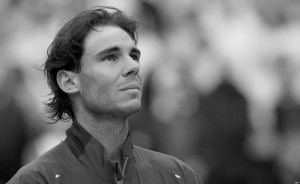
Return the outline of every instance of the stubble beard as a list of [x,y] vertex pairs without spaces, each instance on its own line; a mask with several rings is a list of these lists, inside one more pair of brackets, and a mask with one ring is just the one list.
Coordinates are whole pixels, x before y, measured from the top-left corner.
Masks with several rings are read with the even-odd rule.
[[94,114],[92,115],[98,117],[101,119],[125,119],[134,114],[140,111],[141,107],[141,104],[133,106],[127,107],[112,106],[108,108],[103,107],[96,105],[92,105],[89,107],[88,108],[91,114]]

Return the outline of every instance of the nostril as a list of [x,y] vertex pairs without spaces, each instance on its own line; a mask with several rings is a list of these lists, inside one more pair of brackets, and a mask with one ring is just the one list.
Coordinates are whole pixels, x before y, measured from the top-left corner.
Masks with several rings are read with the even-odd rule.
[[137,75],[139,73],[140,67],[139,63],[136,62],[130,66],[124,71],[124,75],[126,76],[131,75]]
[[128,75],[134,75],[136,73],[133,71],[131,71],[126,74]]
[[137,69],[133,69],[126,72],[127,77],[129,75],[137,75],[139,71],[139,69],[135,68]]

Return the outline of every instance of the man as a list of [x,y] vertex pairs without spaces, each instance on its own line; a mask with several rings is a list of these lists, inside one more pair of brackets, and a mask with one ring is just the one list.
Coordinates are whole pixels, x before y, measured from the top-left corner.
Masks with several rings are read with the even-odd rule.
[[51,118],[55,121],[72,119],[73,123],[70,129],[66,131],[67,136],[65,140],[52,149],[29,164],[20,169],[14,177],[8,182],[9,184],[22,183],[64,183],[76,184],[83,183],[87,184],[98,183],[126,183],[130,184],[141,183],[145,184],[176,183],[200,183],[193,170],[187,165],[174,157],[151,151],[132,145],[129,131],[128,116],[134,114],[141,108],[142,80],[139,73],[140,65],[139,61],[141,53],[137,47],[137,22],[129,18],[119,9],[105,7],[97,7],[96,9],[86,10],[75,17],[62,27],[49,48],[44,70],[54,97],[47,103],[48,111],[52,114]]

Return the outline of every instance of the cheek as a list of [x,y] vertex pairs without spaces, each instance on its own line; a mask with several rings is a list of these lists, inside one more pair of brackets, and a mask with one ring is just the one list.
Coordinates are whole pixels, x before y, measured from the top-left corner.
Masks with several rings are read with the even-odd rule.
[[81,91],[82,97],[89,101],[91,103],[96,103],[100,101],[103,103],[106,103],[103,101],[109,100],[110,96],[114,95],[114,86],[112,83],[111,79],[108,78],[103,76],[93,77],[89,77],[85,76],[87,77],[82,78],[81,83]]
[[101,98],[105,98],[101,100],[103,100],[107,99],[108,101],[109,97],[109,96],[113,95],[114,91],[113,92],[112,87],[110,83],[107,83],[107,81],[101,81],[97,88],[94,90],[97,90],[97,92],[94,92],[98,94],[94,94]]
[[113,70],[104,66],[98,67],[99,66],[94,66],[89,68],[89,70],[85,69],[87,70],[82,71],[80,78],[80,84],[81,82],[80,90],[82,97],[86,102],[91,103],[103,103],[101,104],[108,103],[116,98],[113,98],[118,95],[117,92],[117,86],[120,75],[119,77],[117,70]]
[[109,95],[109,89],[107,84],[99,82],[100,81],[91,80],[87,80],[89,81],[85,81],[83,85],[81,87],[81,94],[82,105],[87,109],[92,112],[96,112],[100,111],[107,106],[107,104],[111,103]]

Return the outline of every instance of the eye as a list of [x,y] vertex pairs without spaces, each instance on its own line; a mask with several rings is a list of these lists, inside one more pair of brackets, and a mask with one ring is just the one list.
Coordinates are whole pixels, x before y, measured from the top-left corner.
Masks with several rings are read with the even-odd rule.
[[136,61],[139,61],[140,57],[140,56],[136,54],[134,54],[130,55],[131,58]]
[[115,55],[108,55],[104,57],[103,60],[114,61],[118,59],[119,58]]

